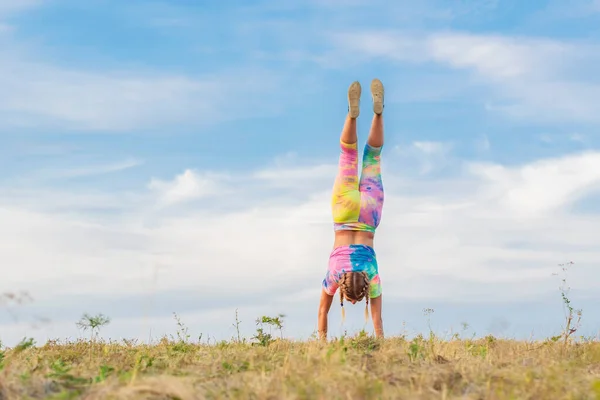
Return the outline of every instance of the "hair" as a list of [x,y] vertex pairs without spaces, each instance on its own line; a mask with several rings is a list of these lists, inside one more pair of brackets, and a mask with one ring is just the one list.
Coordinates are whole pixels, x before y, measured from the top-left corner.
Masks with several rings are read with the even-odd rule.
[[368,310],[369,301],[370,281],[367,273],[363,271],[359,272],[347,272],[341,275],[339,283],[340,295],[340,302],[342,314],[342,320],[345,320],[345,311],[343,307],[344,298],[359,302],[364,298],[366,299],[365,314],[365,320],[368,320],[369,313]]

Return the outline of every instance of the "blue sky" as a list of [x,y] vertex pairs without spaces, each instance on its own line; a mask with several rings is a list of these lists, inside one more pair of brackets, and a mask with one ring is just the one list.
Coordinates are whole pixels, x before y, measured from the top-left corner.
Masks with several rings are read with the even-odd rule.
[[[521,337],[556,333],[562,316],[556,273],[558,262],[575,261],[569,278],[575,303],[584,308],[583,331],[591,335],[600,320],[585,311],[598,306],[598,190],[600,186],[600,79],[600,3],[596,1],[381,1],[345,0],[196,2],[192,1],[134,1],[0,0],[0,214],[0,257],[9,277],[0,281],[0,292],[27,290],[35,302],[19,308],[17,322],[7,313],[0,317],[4,342],[11,343],[26,334],[37,338],[77,336],[74,322],[84,312],[103,312],[115,318],[105,335],[144,338],[174,332],[171,312],[179,312],[193,330],[227,338],[236,306],[250,333],[259,314],[288,313],[290,337],[307,337],[315,327],[319,291],[332,241],[328,196],[335,172],[338,137],[347,110],[346,89],[354,79],[364,84],[358,138],[363,144],[370,124],[369,81],[378,76],[386,86],[384,173],[386,204],[376,243],[386,298],[384,316],[388,334],[399,333],[403,320],[414,332],[424,328],[423,308],[432,307],[441,332],[466,320],[480,334],[488,331]],[[350,330],[362,327],[361,310],[356,309],[345,326]],[[332,334],[339,334],[339,310],[333,305]],[[41,327],[31,327],[36,316],[51,320]]]

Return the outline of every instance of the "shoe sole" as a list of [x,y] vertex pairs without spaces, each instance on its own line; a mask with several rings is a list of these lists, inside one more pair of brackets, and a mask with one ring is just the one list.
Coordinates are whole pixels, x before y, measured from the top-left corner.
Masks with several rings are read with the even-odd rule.
[[373,79],[371,83],[371,91],[373,102],[373,109],[374,113],[379,115],[383,113],[384,95],[384,87],[382,83],[379,79]]
[[360,109],[361,85],[357,80],[350,85],[348,92],[349,114],[351,118],[355,118],[359,117]]

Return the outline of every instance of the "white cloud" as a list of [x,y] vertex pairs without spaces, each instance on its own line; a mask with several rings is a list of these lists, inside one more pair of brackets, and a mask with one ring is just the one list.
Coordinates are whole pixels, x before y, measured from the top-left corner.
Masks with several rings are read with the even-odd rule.
[[561,59],[572,49],[558,42],[545,39],[513,38],[501,36],[479,36],[468,34],[445,33],[430,36],[426,42],[428,58],[447,63],[453,67],[472,69],[481,75],[491,79],[503,80],[531,75],[535,73],[545,75],[550,71],[545,62],[552,62],[553,66],[549,69],[555,68],[560,65]]
[[153,178],[149,184],[149,188],[157,192],[160,204],[167,205],[172,205],[218,194],[226,188],[219,182],[228,178],[225,176],[221,176],[211,173],[200,173],[187,169],[181,174],[175,177],[174,181],[164,181]]
[[0,0],[0,17],[23,11],[42,4],[40,0]]
[[[130,71],[125,73],[109,72],[102,73],[85,72],[36,63],[4,58],[0,67],[0,114],[5,116],[3,125],[34,127],[42,124],[46,127],[61,127],[76,131],[122,131],[136,129],[152,130],[170,123],[175,129],[181,124],[212,124],[224,119],[241,118],[260,114],[258,110],[247,111],[245,100],[251,93],[261,96],[273,90],[278,77],[270,77],[269,84],[259,85],[263,72],[257,71],[226,71],[218,76],[193,77],[146,73],[142,71]],[[265,99],[264,107],[276,111],[277,107]]]
[[581,154],[566,156],[555,159],[543,160],[530,164],[518,169],[493,165],[471,164],[470,169],[474,173],[488,181],[490,185],[487,189],[489,195],[497,196],[502,205],[509,208],[513,213],[526,216],[547,216],[549,212],[556,211],[584,196],[590,191],[599,188],[600,180],[600,152],[587,152]]
[[[267,305],[306,308],[309,301],[316,302],[333,240],[330,212],[330,192],[336,168],[335,162],[317,163],[288,156],[263,169],[219,174],[190,168],[170,179],[152,178],[146,188],[128,188],[126,193],[48,189],[3,187],[0,193],[0,263],[11,268],[0,282],[0,292],[17,289],[29,290],[38,303],[66,318],[65,304],[77,313],[97,309],[112,315],[129,306],[133,322],[117,321],[127,333],[138,328],[142,322],[162,330],[171,317],[140,320],[140,309],[129,305],[137,301],[158,314],[184,305],[201,321],[229,326],[233,315],[222,315],[221,303],[237,301],[257,316]],[[422,139],[384,157],[386,204],[376,239],[386,299],[393,301],[467,301],[472,303],[535,300],[557,288],[551,275],[557,263],[573,258],[578,266],[571,286],[597,291],[600,240],[595,234],[600,218],[597,214],[579,215],[569,208],[595,190],[600,179],[600,155],[594,151],[514,166],[491,164],[466,164],[462,175],[449,168],[460,164],[450,152],[452,144]],[[0,115],[6,117],[0,124],[108,131],[163,128],[276,112],[283,106],[284,87],[292,87],[298,102],[306,100],[299,92],[306,85],[263,70],[225,70],[216,75],[187,76],[135,70],[87,71],[46,63],[12,43],[0,57]],[[491,101],[490,108],[529,118],[573,118],[597,121],[597,87],[586,87],[572,72],[587,72],[575,64],[594,57],[590,46],[533,39],[446,33],[421,36],[404,35],[394,31],[374,31],[334,36],[339,51],[309,56],[330,66],[342,65],[346,68],[371,58],[414,63],[437,63],[470,75],[470,83],[490,87],[504,105]],[[91,177],[140,165],[136,159],[84,168],[45,171],[46,177]],[[443,178],[426,179],[421,175],[443,170]],[[291,46],[287,54],[302,58],[307,54]],[[305,318],[299,324],[314,326],[313,310]],[[22,335],[23,326],[13,326],[15,338]],[[413,176],[411,168],[397,168],[405,163],[418,168]],[[490,149],[486,135],[479,148]],[[454,14],[440,9],[440,18]]]
[[[10,191],[4,190],[0,210],[0,262],[12,268],[0,283],[0,291],[28,290],[37,302],[51,308],[54,302],[65,302],[78,312],[106,307],[108,299],[127,297],[144,305],[149,294],[171,293],[163,301],[196,293],[203,298],[188,306],[212,311],[219,304],[209,299],[236,299],[246,304],[251,298],[265,305],[284,293],[291,298],[312,292],[316,300],[333,240],[329,203],[332,175],[330,166],[308,165],[302,175],[299,170],[248,172],[239,180],[248,183],[244,187],[230,181],[229,192],[214,188],[210,173],[187,170],[170,181],[154,181],[152,195],[174,206],[183,201],[210,195],[207,203],[191,207],[172,207],[169,215],[141,205],[149,203],[119,195],[93,199],[97,205],[121,203],[118,213],[95,215],[80,202],[64,212],[46,211],[44,192],[32,192],[30,201],[13,201]],[[515,167],[468,164],[467,174],[434,180],[417,180],[398,169],[391,156],[385,173],[386,201],[376,240],[386,297],[390,301],[439,301],[499,302],[536,299],[556,290],[552,275],[558,262],[574,259],[578,269],[570,282],[575,289],[597,290],[595,264],[600,261],[600,240],[595,234],[600,218],[595,214],[578,217],[568,206],[592,190],[600,178],[598,153],[581,153]],[[303,177],[304,197],[280,182],[299,176]],[[232,316],[226,315],[221,322],[228,326]],[[139,317],[140,310],[132,306],[132,313]],[[78,193],[63,193],[70,198]],[[99,310],[110,314],[116,310]]]
[[368,59],[381,58],[399,62],[422,63],[434,62],[471,74],[471,85],[481,85],[491,88],[496,96],[487,106],[489,110],[502,112],[513,117],[531,119],[545,122],[574,121],[589,123],[600,123],[600,87],[595,81],[591,72],[599,65],[598,46],[582,43],[537,38],[446,32],[417,36],[396,31],[373,30],[360,32],[344,32],[331,36],[332,43],[338,48],[339,58],[358,52]]
[[290,167],[272,168],[259,170],[254,173],[253,177],[258,180],[265,181],[276,187],[282,186],[291,187],[313,183],[320,180],[326,180],[333,184],[337,168],[336,164],[320,164],[301,167]]
[[491,148],[491,144],[488,135],[484,134],[479,137],[475,142],[475,147],[478,151],[482,152],[486,152],[490,150]]
[[417,166],[420,174],[425,175],[444,168],[451,160],[450,154],[453,146],[452,143],[435,141],[416,141],[405,147],[401,145],[396,146],[394,150],[399,155],[404,162],[406,168],[410,170]]
[[47,168],[26,175],[26,179],[64,179],[88,177],[118,172],[139,166],[143,164],[143,161],[135,158],[129,158],[119,161],[110,163],[106,163],[94,165],[80,166],[74,166],[67,168]]
[[413,143],[413,146],[421,151],[426,154],[430,155],[437,154],[441,154],[445,153],[450,150],[451,146],[446,143],[430,141],[417,141]]
[[587,18],[594,15],[600,11],[600,1],[596,0],[572,0],[567,2],[557,1],[551,1],[543,8],[536,13],[531,17],[530,22],[538,23],[554,24],[559,21],[563,23],[571,19],[575,20]]
[[[148,131],[169,129],[176,130],[183,126],[196,128],[227,120],[277,114],[288,95],[279,90],[286,78],[281,74],[267,68],[230,66],[200,73],[172,73],[161,68],[150,66],[120,66],[114,62],[109,68],[88,69],[78,68],[75,62],[67,66],[49,62],[38,55],[47,53],[18,39],[15,35],[1,35],[0,42],[3,51],[0,55],[0,131],[11,132],[16,128],[36,128],[43,127],[45,131],[59,129],[73,132],[94,131],[118,132],[136,130]],[[0,21],[0,28],[13,29]],[[252,108],[247,104],[252,98]]]
[[[130,60],[122,64],[115,58],[105,65],[79,67],[77,58],[64,62],[48,61],[46,54],[61,59],[54,50],[63,51],[64,44],[38,42],[34,45],[16,35],[0,35],[0,46],[3,50],[0,56],[0,133],[11,133],[16,129],[36,129],[43,128],[42,132],[60,130],[74,132],[89,132],[158,131],[186,129],[196,129],[223,121],[276,115],[289,105],[302,102],[301,98],[315,78],[308,75],[299,75],[293,70],[282,69],[274,70],[268,63],[220,63],[217,68],[207,65],[185,73],[178,67],[174,73],[160,65],[153,65],[146,60]],[[196,27],[206,20],[213,18],[212,14],[200,14],[190,8],[157,3],[121,7],[122,11],[136,20],[151,21],[161,20],[163,25],[180,24],[189,27]],[[42,2],[24,0],[22,4],[16,1],[7,1],[0,6],[0,28],[13,29],[1,16],[29,8]],[[197,32],[191,32],[192,48],[216,46],[222,50],[224,43],[197,42]],[[291,92],[280,88],[294,86],[295,90]],[[107,53],[103,57],[110,59],[112,55]],[[90,60],[83,60],[88,66]]]
[[[42,2],[39,0],[0,0],[0,35],[12,33],[15,29],[13,25],[8,22],[11,17],[18,13],[23,12],[35,7],[40,6]],[[0,42],[0,45],[4,44]]]
[[572,133],[568,135],[570,140],[576,142],[580,143],[585,144],[586,140],[586,135],[585,135],[578,133]]

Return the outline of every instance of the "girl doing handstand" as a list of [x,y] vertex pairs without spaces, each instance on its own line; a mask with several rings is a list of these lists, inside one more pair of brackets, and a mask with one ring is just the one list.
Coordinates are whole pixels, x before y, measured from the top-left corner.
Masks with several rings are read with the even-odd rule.
[[335,235],[333,250],[330,255],[328,268],[322,286],[318,318],[318,328],[321,339],[327,339],[328,315],[335,293],[339,289],[343,317],[345,317],[344,307],[344,298],[353,304],[365,298],[366,302],[365,316],[368,320],[369,301],[371,305],[371,314],[376,336],[383,337],[382,306],[382,291],[374,245],[374,233],[380,222],[384,198],[380,162],[381,152],[383,145],[383,126],[384,88],[380,80],[374,78],[370,86],[374,112],[370,132],[363,151],[361,173],[358,177],[357,118],[360,112],[361,84],[353,81],[348,90],[348,111],[340,139],[339,167],[332,194],[332,211]]

